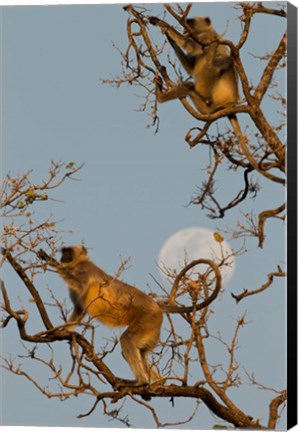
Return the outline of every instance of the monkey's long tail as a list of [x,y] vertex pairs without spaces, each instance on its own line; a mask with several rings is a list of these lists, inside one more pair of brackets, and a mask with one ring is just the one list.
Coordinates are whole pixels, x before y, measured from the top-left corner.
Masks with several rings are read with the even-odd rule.
[[[170,295],[170,300],[168,304],[162,303],[160,302],[158,303],[162,310],[167,313],[187,313],[202,309],[206,307],[215,300],[221,288],[222,284],[222,279],[220,271],[218,267],[212,260],[204,259],[199,259],[193,261],[183,268],[180,273],[176,277]],[[190,306],[179,306],[174,304],[175,299],[179,284],[181,280],[189,270],[200,264],[205,264],[211,267],[215,274],[216,280],[216,284],[214,289],[210,296],[202,302],[196,305]]]
[[229,119],[235,134],[237,138],[242,151],[247,158],[252,167],[262,175],[267,178],[271,180],[281,184],[285,184],[285,180],[279,177],[275,176],[267,171],[261,168],[248,148],[239,123],[236,114],[232,114],[228,116]]

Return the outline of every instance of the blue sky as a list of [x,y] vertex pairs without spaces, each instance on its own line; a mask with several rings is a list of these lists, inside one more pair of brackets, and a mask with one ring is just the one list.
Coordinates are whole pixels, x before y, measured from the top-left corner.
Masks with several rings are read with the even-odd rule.
[[[140,89],[125,86],[118,89],[101,84],[100,80],[120,74],[120,57],[112,43],[123,49],[127,47],[126,26],[127,15],[120,5],[2,7],[2,123],[2,159],[3,175],[10,171],[13,175],[32,169],[34,178],[40,180],[46,176],[51,160],[86,163],[77,176],[81,181],[66,184],[54,194],[56,201],[49,202],[38,210],[40,219],[52,213],[62,229],[74,229],[74,234],[65,236],[65,241],[74,244],[83,240],[95,262],[110,273],[116,272],[121,257],[131,257],[131,266],[124,276],[126,280],[146,291],[148,284],[157,291],[149,273],[160,279],[156,264],[160,249],[167,238],[177,231],[191,226],[218,229],[233,226],[240,217],[240,212],[252,209],[256,212],[279,205],[285,196],[282,188],[265,181],[257,199],[231,211],[224,220],[212,220],[197,206],[186,206],[205,176],[201,169],[208,161],[208,151],[200,147],[190,150],[184,140],[184,135],[195,123],[177,101],[159,106],[160,133],[154,135],[154,128],[146,127],[151,121],[147,113],[136,111],[142,102]],[[284,388],[285,368],[285,299],[284,280],[279,280],[261,296],[249,298],[237,305],[226,294],[215,307],[212,326],[230,335],[235,318],[247,310],[249,325],[245,327],[240,338],[239,361],[266,385],[280,389]],[[45,398],[24,379],[4,372],[2,376],[2,425],[15,425],[121,427],[117,422],[112,423],[99,412],[79,421],[75,416],[91,407],[87,398],[61,402]],[[235,272],[226,292],[240,292],[243,288],[254,289],[264,283],[267,274],[285,261],[284,229],[280,222],[274,220],[267,223],[268,238],[263,250],[258,250],[256,240],[247,241],[248,253],[237,258]],[[243,51],[243,61],[250,79],[255,83],[262,70],[253,55],[263,55],[272,48],[272,35],[278,43],[286,22],[277,17],[259,16],[254,19],[249,40]],[[236,41],[241,31],[232,3],[200,3],[193,7],[192,15],[209,15],[219,33],[224,31],[229,20],[227,37]],[[259,418],[267,415],[267,408],[271,395],[244,384],[243,389],[233,390],[233,396],[242,409]],[[21,345],[16,331],[11,324],[2,334],[2,355],[19,354]],[[16,305],[25,292],[19,280],[5,267],[4,276],[6,285],[12,289],[12,299]],[[223,172],[222,180],[218,185],[224,203],[239,185],[231,173]],[[203,407],[199,419],[189,427],[209,428],[216,422]],[[187,401],[178,402],[174,411],[168,402],[163,401],[163,415],[171,417],[187,408]],[[118,349],[111,360],[113,366],[129,373]],[[53,277],[51,288],[63,298],[67,296],[66,287]],[[274,120],[276,106],[270,101],[263,108],[269,119]],[[161,13],[161,5],[149,5],[153,15]],[[140,426],[143,413],[134,413],[135,425]],[[141,426],[152,426],[148,415]],[[280,74],[281,91],[284,91],[284,77]],[[211,350],[212,362],[216,362],[216,353]],[[110,333],[100,327],[100,335]],[[219,123],[224,129],[226,119]],[[237,248],[238,244],[231,242],[232,247]]]

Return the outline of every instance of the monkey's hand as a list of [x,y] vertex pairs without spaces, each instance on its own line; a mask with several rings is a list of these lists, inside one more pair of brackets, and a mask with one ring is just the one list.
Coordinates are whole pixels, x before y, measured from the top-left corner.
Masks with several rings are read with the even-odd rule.
[[153,16],[149,16],[148,19],[150,24],[157,26],[161,26],[160,27],[164,26],[164,21],[163,21],[158,18]]
[[49,261],[51,258],[48,256],[44,250],[40,249],[37,253],[38,257],[43,260],[45,261]]
[[218,40],[218,39],[214,34],[210,34],[210,32],[203,32],[198,35],[196,35],[196,39],[199,44],[202,45],[203,49],[205,47],[207,47]]
[[162,31],[164,33],[171,28],[169,24],[168,24],[164,21],[156,17],[152,16],[151,16],[149,17],[148,18],[149,22],[151,25],[158,26]]
[[59,270],[61,268],[61,264],[53,258],[48,255],[44,250],[40,249],[37,253],[38,257],[42,260],[45,261],[52,267]]

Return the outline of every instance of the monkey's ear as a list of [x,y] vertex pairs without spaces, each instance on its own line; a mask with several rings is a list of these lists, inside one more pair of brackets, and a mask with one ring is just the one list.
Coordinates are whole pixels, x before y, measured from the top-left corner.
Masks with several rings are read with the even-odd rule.
[[87,249],[83,244],[82,247],[82,252],[86,255],[88,255],[88,253]]
[[211,19],[208,17],[205,18],[205,22],[207,25],[211,25]]

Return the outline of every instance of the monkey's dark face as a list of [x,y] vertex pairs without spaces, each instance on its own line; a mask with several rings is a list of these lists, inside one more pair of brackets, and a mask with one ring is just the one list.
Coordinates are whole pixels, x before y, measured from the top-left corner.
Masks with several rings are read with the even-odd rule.
[[69,247],[65,247],[61,249],[61,253],[62,253],[60,261],[62,263],[68,263],[72,261],[73,261],[74,257],[74,252],[73,248]]
[[199,32],[206,31],[211,25],[211,21],[209,17],[195,17],[197,18],[192,18],[186,19],[187,24],[195,31]]
[[61,257],[60,262],[63,263],[70,263],[80,256],[81,255],[87,255],[87,251],[85,247],[83,246],[71,246],[69,247],[63,247],[61,250]]

